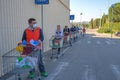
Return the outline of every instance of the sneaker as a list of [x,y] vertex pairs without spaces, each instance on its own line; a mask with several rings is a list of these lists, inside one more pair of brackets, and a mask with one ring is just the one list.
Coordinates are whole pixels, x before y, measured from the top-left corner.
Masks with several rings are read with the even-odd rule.
[[69,42],[70,46],[72,46],[72,42],[71,41]]
[[48,74],[46,72],[42,72],[41,75],[41,76],[46,77],[48,77]]
[[28,78],[33,79],[35,76],[34,72],[30,72]]

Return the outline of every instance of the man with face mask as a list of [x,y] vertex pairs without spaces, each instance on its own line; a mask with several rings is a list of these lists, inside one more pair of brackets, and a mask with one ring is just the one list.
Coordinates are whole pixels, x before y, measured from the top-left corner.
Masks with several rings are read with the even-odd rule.
[[[36,20],[37,19],[31,18],[28,20],[29,27],[25,29],[24,33],[23,34],[22,41],[25,41],[23,40],[27,41],[27,44],[30,44],[31,40],[42,42],[44,39],[42,29],[41,31],[40,27],[38,27]],[[40,72],[41,72],[41,76],[47,77],[48,75],[45,70],[45,69],[42,59],[41,51],[40,49],[40,53],[39,56],[40,54],[38,63]]]

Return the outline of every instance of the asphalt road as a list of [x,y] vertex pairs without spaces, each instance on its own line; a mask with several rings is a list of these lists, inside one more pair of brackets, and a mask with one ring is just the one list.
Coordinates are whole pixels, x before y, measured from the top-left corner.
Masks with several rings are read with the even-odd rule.
[[95,34],[88,34],[83,38],[79,38],[81,39],[74,43],[72,47],[69,47],[65,49],[63,49],[64,56],[57,59],[50,60],[48,56],[50,56],[50,54],[48,55],[47,56],[45,59],[46,70],[48,71],[49,75],[48,77],[43,79],[44,80],[120,80],[120,39],[114,39],[110,40],[109,38],[104,37],[100,37]]

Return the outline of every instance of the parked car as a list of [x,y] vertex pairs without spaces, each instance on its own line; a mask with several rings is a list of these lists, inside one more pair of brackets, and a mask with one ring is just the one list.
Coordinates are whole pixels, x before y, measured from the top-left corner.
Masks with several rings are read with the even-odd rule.
[[120,37],[120,32],[116,32],[115,35]]

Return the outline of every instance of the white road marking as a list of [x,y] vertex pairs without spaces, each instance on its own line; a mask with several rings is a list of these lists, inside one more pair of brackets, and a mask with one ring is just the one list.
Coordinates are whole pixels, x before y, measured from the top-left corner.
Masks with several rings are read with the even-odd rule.
[[95,42],[98,44],[101,44],[100,41]]
[[105,42],[109,45],[112,44],[108,41]]
[[63,54],[70,48],[69,46],[68,48],[66,48],[63,52]]
[[82,80],[96,80],[96,78],[95,74],[94,74],[92,69],[87,65],[84,65],[85,69],[84,73],[83,74]]
[[78,41],[78,43],[81,43],[81,41]]
[[115,45],[116,44],[113,40],[107,39],[108,41],[107,42],[108,44],[112,44]]
[[89,72],[89,70],[88,65],[83,66],[85,67],[85,70],[83,74],[82,80],[89,80],[88,76]]
[[90,41],[86,42],[89,44],[92,42]]
[[64,55],[65,53],[70,47],[69,47],[64,50],[63,51],[60,55],[57,56],[60,57]]
[[66,67],[70,64],[67,62],[60,62],[56,69],[52,72],[54,73],[52,73],[44,80],[55,80],[55,78],[59,75],[61,71],[65,69],[65,67]]
[[118,80],[120,80],[120,73],[119,69],[120,69],[117,65],[110,65],[111,68],[113,72],[117,79]]
[[115,45],[116,43],[114,41],[110,39],[105,39],[108,40],[111,44]]
[[[58,57],[63,56],[61,55],[66,53],[65,52],[71,47],[69,47],[64,50],[63,51]],[[56,59],[51,60],[54,62],[55,62],[58,60]]]

